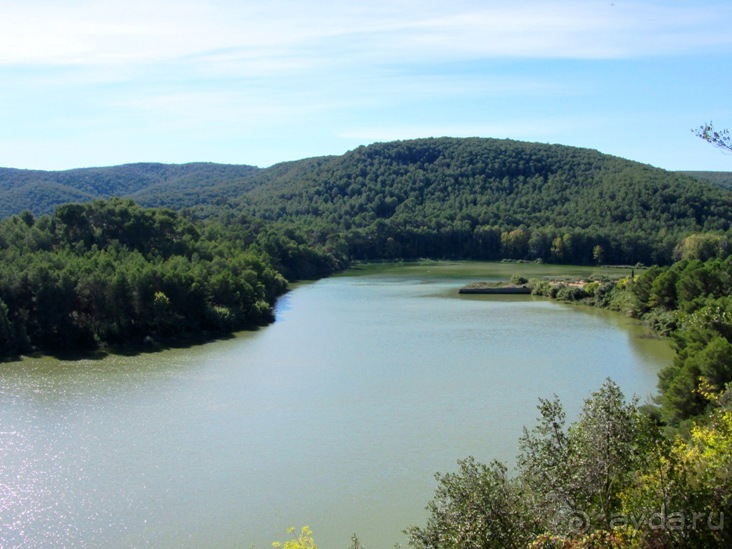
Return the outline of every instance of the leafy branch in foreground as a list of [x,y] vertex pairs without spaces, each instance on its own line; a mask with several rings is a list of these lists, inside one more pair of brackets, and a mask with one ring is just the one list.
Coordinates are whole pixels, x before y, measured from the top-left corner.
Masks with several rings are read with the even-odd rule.
[[704,140],[721,149],[732,152],[732,137],[730,134],[728,129],[719,130],[715,130],[712,121],[692,130],[692,131],[696,136]]

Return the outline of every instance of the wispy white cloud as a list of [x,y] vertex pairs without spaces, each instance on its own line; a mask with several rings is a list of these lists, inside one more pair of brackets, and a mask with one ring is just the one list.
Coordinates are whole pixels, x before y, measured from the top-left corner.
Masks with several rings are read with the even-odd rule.
[[[167,147],[170,157],[208,145],[203,157],[222,159],[223,143],[231,143],[232,157],[240,143],[259,148],[268,160],[284,160],[302,154],[274,150],[281,143],[306,134],[308,142],[296,150],[311,153],[317,144],[334,153],[340,144],[436,135],[475,135],[554,140],[577,135],[577,127],[602,133],[608,121],[579,119],[596,109],[612,111],[610,118],[629,107],[635,114],[667,94],[654,81],[638,87],[650,59],[676,70],[676,59],[732,54],[732,3],[727,0],[453,0],[371,0],[367,2],[321,0],[0,0],[0,105],[0,140],[16,144],[2,149],[0,165],[19,165],[15,158],[54,155],[74,165],[102,162],[81,160],[93,153],[136,160],[154,144]],[[65,155],[54,150],[74,143],[73,150]],[[32,144],[46,144],[44,152],[36,152]],[[705,89],[704,94],[705,108],[712,104]],[[726,96],[713,104],[728,104]],[[260,146],[263,134],[272,138]]]
[[287,116],[295,107],[301,115],[320,110],[324,102],[337,106],[373,106],[401,98],[487,96],[572,93],[571,88],[528,74],[515,77],[433,74],[435,66],[504,58],[541,59],[578,59],[632,57],[708,48],[714,44],[732,47],[732,35],[722,22],[732,20],[732,4],[713,2],[704,10],[651,1],[633,2],[527,0],[514,2],[463,0],[447,3],[435,0],[375,0],[360,4],[331,0],[273,0],[266,2],[231,0],[39,0],[0,0],[0,67],[30,70],[19,81],[19,86],[44,85],[60,89],[115,85],[112,97],[97,96],[96,103],[142,111],[147,109],[159,117],[173,110],[189,120],[194,112],[218,118],[240,112],[249,119],[248,105],[257,105],[258,115]]
[[326,113],[338,108],[338,105],[323,98],[312,97],[307,94],[294,93],[287,95],[280,93],[268,97],[260,92],[250,92],[246,90],[219,90],[199,91],[195,90],[117,98],[111,101],[113,108],[126,113],[131,119],[139,121],[152,120],[157,132],[187,131],[209,136],[239,134],[254,130],[255,133],[268,127],[281,128],[291,124],[316,119]]
[[705,2],[682,5],[651,1],[612,2],[591,0],[498,2],[457,0],[449,3],[434,1],[377,0],[367,3],[334,2],[330,0],[249,2],[226,0],[132,0],[99,2],[95,0],[53,1],[1,0],[0,5],[0,64],[77,65],[108,65],[157,63],[196,58],[214,66],[230,67],[238,63],[253,71],[288,70],[356,61],[363,63],[412,62],[423,60],[506,57],[608,58],[665,54],[732,45],[732,38],[725,23],[732,15],[732,6],[727,2]]

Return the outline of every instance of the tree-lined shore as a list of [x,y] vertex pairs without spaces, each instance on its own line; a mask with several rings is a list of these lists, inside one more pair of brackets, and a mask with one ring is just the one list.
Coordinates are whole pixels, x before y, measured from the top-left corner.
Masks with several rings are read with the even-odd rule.
[[[660,374],[658,402],[644,406],[624,396],[610,379],[588,399],[578,421],[568,426],[560,401],[540,400],[538,424],[525,430],[514,475],[502,464],[462,460],[456,473],[441,474],[426,526],[409,528],[410,543],[417,548],[550,547],[711,547],[732,543],[732,486],[732,193],[725,188],[585,149],[502,140],[442,138],[377,144],[339,156],[311,159],[260,169],[218,168],[214,178],[206,164],[173,170],[143,164],[110,177],[104,170],[80,173],[93,179],[69,183],[86,197],[100,184],[111,197],[120,186],[162,207],[146,208],[125,197],[60,205],[52,213],[18,209],[0,221],[0,358],[11,360],[28,353],[63,354],[184,340],[191,336],[211,338],[272,322],[274,301],[296,280],[325,277],[356,261],[426,258],[530,261],[584,265],[617,264],[653,266],[634,275],[576,285],[524,280],[534,294],[613,309],[640,319],[676,345],[675,361]],[[19,200],[6,206],[8,212],[39,190],[30,174],[2,174],[23,179],[23,184],[0,179],[0,191]],[[53,176],[43,175],[44,184],[58,190]],[[54,202],[40,200],[43,209]]]
[[176,338],[215,336],[272,322],[275,299],[287,290],[288,280],[325,276],[342,266],[332,255],[302,243],[295,234],[261,227],[244,217],[198,222],[171,210],[143,208],[128,200],[115,199],[59,207],[53,215],[36,218],[28,212],[0,222],[0,355],[7,358],[37,351],[55,354],[88,351],[103,347],[170,341]]

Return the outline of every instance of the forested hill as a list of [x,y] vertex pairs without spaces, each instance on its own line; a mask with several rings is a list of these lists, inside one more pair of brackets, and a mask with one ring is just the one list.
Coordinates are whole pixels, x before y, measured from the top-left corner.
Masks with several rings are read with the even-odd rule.
[[36,215],[52,210],[59,203],[117,196],[128,197],[145,206],[198,207],[200,215],[245,214],[290,227],[337,256],[354,259],[385,259],[422,257],[491,259],[510,258],[572,263],[671,263],[678,242],[693,232],[729,232],[732,219],[732,191],[681,173],[673,173],[591,150],[565,146],[479,138],[434,138],[369,145],[344,154],[284,163],[267,168],[211,164],[170,165],[146,164],[52,172],[0,170],[0,218],[29,209]]
[[111,167],[78,169],[62,171],[46,171],[0,168],[0,219],[27,210],[37,215],[50,213],[59,205],[71,202],[86,202],[96,199],[114,197],[129,197],[146,206],[184,207],[197,203],[205,203],[223,196],[239,196],[246,187],[246,179],[257,172],[258,168],[252,166],[205,163],[194,163],[178,165],[151,163],[140,163]]
[[732,190],[732,172],[706,171],[683,171],[678,173],[684,174],[695,178],[702,181],[708,182],[720,187],[730,190]]
[[579,148],[503,140],[472,138],[466,139],[438,138],[377,144],[359,148],[339,157],[311,159],[306,169],[299,161],[272,167],[255,174],[256,185],[235,204],[235,208],[259,217],[308,228],[314,237],[354,258],[365,259],[409,257],[469,257],[479,259],[516,258],[578,263],[613,262],[669,263],[675,247],[686,234],[705,231],[729,231],[732,214],[732,193],[684,175]]

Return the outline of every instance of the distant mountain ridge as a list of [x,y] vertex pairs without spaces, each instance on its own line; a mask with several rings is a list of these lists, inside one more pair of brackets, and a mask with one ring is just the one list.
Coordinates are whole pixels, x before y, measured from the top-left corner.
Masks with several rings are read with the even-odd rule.
[[[83,202],[116,196],[132,199],[144,206],[163,206],[177,209],[240,198],[254,189],[262,187],[256,194],[277,192],[307,180],[318,179],[318,173],[327,173],[329,168],[348,164],[364,150],[379,150],[400,144],[429,144],[434,156],[434,146],[451,142],[465,143],[472,139],[437,138],[372,144],[338,156],[316,157],[281,163],[264,169],[254,166],[199,162],[182,164],[136,163],[105,167],[80,168],[60,171],[29,170],[10,168],[0,168],[0,219],[29,209],[36,215],[50,213],[59,205],[72,202]],[[686,176],[732,191],[732,172],[677,171],[669,172],[653,168],[661,172]],[[610,158],[616,158],[586,149],[563,146],[474,138],[486,145],[512,143],[527,147],[539,147],[545,150],[584,151]],[[429,158],[420,158],[420,162],[429,162]],[[623,159],[617,161],[630,162]]]
[[678,173],[690,176],[701,181],[707,182],[725,189],[732,190],[732,172],[710,171],[679,171]]
[[582,263],[605,262],[670,263],[680,242],[690,234],[701,232],[732,233],[732,192],[724,187],[722,180],[671,172],[589,149],[491,138],[431,138],[371,144],[337,156],[324,156],[278,164],[267,168],[202,163],[178,165],[142,164],[52,172],[0,169],[0,217],[30,209],[35,215],[49,212],[62,203],[114,196],[131,198],[144,206],[161,206],[179,209],[193,206],[200,216],[225,216],[231,220],[256,218],[290,227],[305,244],[325,247],[339,257],[368,260],[424,257],[492,259],[509,258]]
[[84,168],[60,171],[23,170],[0,167],[0,218],[7,217],[27,209],[38,215],[52,212],[59,205],[70,202],[83,202],[115,196],[132,198],[145,206],[157,206],[184,207],[197,201],[206,202],[212,188],[217,188],[216,196],[225,195],[230,192],[237,196],[246,185],[244,181],[261,170],[254,166],[207,163],[172,164],[148,163],[136,163],[110,167]]

